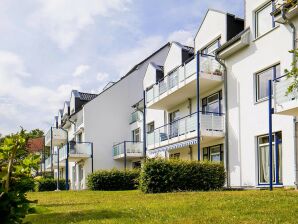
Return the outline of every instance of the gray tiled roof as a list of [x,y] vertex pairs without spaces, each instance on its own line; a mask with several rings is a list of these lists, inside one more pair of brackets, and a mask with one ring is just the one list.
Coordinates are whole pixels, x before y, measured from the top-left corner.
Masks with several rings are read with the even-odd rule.
[[85,93],[83,92],[78,92],[80,96],[80,99],[83,101],[89,101],[93,100],[97,95],[98,97],[98,94]]

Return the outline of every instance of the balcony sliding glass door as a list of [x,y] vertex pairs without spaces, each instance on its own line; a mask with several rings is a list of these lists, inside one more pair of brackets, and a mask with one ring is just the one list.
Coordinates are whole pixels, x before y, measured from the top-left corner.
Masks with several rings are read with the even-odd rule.
[[[259,180],[259,184],[269,184],[270,172],[269,173],[270,168],[269,151],[269,135],[264,135],[266,136],[262,136],[258,137],[258,166]],[[273,164],[272,171],[273,183],[276,184],[281,184],[282,182],[282,145],[281,132],[280,132],[273,134],[272,139],[273,146],[272,151]]]

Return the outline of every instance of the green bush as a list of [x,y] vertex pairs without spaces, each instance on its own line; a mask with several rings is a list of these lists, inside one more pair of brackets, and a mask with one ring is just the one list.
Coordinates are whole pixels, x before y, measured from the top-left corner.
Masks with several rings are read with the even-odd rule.
[[148,193],[170,192],[177,191],[196,191],[203,190],[203,191],[219,189],[223,187],[225,182],[225,173],[224,166],[218,163],[191,161],[171,160],[153,159],[151,160],[147,160],[143,166],[140,176],[140,188],[143,192]]
[[118,190],[130,190],[137,189],[138,185],[138,180],[140,172],[140,171],[136,169],[132,170],[128,170],[124,171],[114,169],[112,170],[100,170],[88,175],[87,180],[87,185],[90,190],[105,190],[109,191]]
[[[35,189],[37,191],[53,191],[57,189],[57,179],[51,178],[41,178],[36,180]],[[64,179],[60,179],[59,182],[59,189],[61,190],[65,190],[65,181]]]
[[22,176],[21,177],[13,178],[11,180],[11,189],[9,190],[23,193],[31,191],[34,191],[35,187],[35,182],[33,178],[32,177]]
[[26,197],[25,193],[21,192],[12,191],[8,192],[4,192],[2,188],[0,186],[0,223],[7,224],[13,223],[17,224],[19,223],[23,223],[22,219],[26,217],[24,216],[29,213],[30,213],[31,208],[30,207],[31,200],[30,202]]

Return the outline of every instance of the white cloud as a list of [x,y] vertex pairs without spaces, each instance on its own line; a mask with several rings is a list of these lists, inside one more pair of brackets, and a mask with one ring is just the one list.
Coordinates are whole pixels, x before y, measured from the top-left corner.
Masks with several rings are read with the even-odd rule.
[[0,106],[0,117],[2,117],[0,131],[5,134],[5,125],[7,129],[16,131],[20,125],[26,128],[34,128],[43,127],[43,120],[52,121],[52,115],[57,113],[59,104],[61,106],[63,101],[69,98],[70,90],[74,88],[79,88],[79,86],[66,85],[60,86],[56,89],[51,89],[47,87],[29,84],[34,82],[27,71],[23,61],[19,56],[11,52],[4,51],[0,51]]
[[194,36],[193,32],[186,30],[179,30],[172,32],[168,37],[168,41],[176,41],[182,43],[180,44],[185,44],[185,45],[193,47],[194,44],[193,39],[194,41]]
[[[134,65],[140,62],[162,46],[166,43],[162,36],[151,36],[146,38],[145,38],[137,42],[136,41],[135,47],[131,48],[131,49],[123,51],[124,52],[118,52],[112,56],[108,57],[99,57],[100,62],[103,63],[107,64],[111,64],[113,65],[113,69],[115,69],[118,74],[118,76],[122,76],[128,72]],[[117,63],[114,62],[116,61]]]
[[108,81],[106,80],[109,78],[109,74],[107,73],[103,73],[99,72],[96,77],[97,81],[102,82]]
[[89,65],[85,65],[84,64],[77,66],[77,67],[72,75],[74,76],[72,77],[80,77],[86,73],[90,68],[90,67]]
[[86,27],[95,23],[94,17],[99,16],[105,17],[109,17],[115,12],[119,12],[128,10],[128,7],[131,1],[131,0],[83,0],[36,0],[39,4],[39,8],[32,16],[29,22],[33,26],[41,28],[49,35],[54,42],[56,42],[61,49],[67,49],[74,43],[76,39],[80,34]]

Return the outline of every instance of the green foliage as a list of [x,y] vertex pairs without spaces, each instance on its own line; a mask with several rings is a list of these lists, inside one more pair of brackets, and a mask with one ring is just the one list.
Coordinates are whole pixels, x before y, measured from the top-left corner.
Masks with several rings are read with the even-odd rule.
[[289,52],[295,55],[295,59],[292,63],[291,66],[291,70],[285,69],[285,74],[287,74],[287,78],[292,80],[291,84],[288,86],[286,94],[287,95],[298,90],[298,70],[297,66],[298,56],[298,49],[296,49]]
[[27,132],[27,137],[30,138],[36,138],[44,136],[44,132],[42,130],[38,129],[35,129],[31,130],[28,134]]
[[26,195],[23,193],[15,191],[6,192],[5,193],[1,187],[0,192],[0,223],[6,224],[12,224],[12,223],[16,224],[23,223],[22,219],[26,217],[24,216],[30,212],[30,205],[31,201],[27,200]]
[[33,178],[25,176],[20,176],[22,177],[13,177],[11,180],[11,184],[10,191],[20,192],[22,193],[31,192],[35,190],[35,182]]
[[87,180],[87,185],[90,190],[105,190],[109,191],[118,190],[132,190],[137,188],[140,171],[138,169],[122,171],[120,170],[112,169],[114,170],[100,170],[88,175]]
[[[35,191],[53,191],[57,189],[57,180],[53,178],[41,178],[36,180]],[[65,190],[66,184],[65,186],[65,181],[64,179],[60,179],[59,182],[59,189],[61,190]]]
[[148,193],[172,192],[175,191],[194,191],[203,190],[203,191],[219,189],[223,187],[225,182],[225,174],[224,165],[217,163],[190,161],[174,160],[150,159],[152,160],[147,160],[142,169],[140,176],[140,188],[143,192]]
[[30,154],[27,148],[28,139],[32,136],[42,134],[36,130],[32,132],[27,132],[22,128],[20,132],[3,137],[0,141],[0,184],[1,182],[0,191],[0,223],[22,223],[22,219],[30,212],[30,204],[31,202],[26,199],[26,192],[33,190],[34,186],[33,173],[38,170],[40,160],[38,155]]

